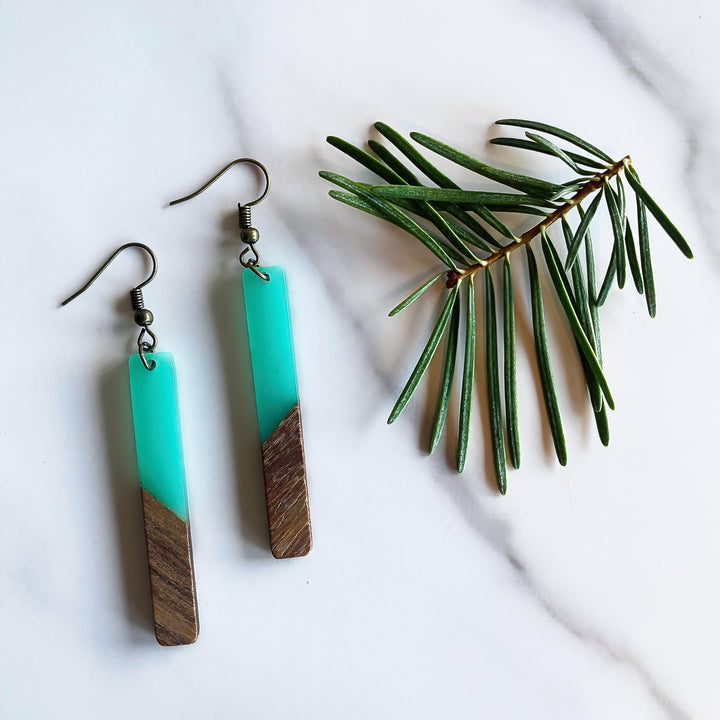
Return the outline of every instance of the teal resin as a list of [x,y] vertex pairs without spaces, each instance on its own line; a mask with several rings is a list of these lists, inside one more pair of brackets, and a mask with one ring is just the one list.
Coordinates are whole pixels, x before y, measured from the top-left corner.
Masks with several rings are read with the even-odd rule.
[[150,362],[156,363],[151,371],[145,368],[138,353],[129,357],[129,375],[139,478],[140,486],[184,521],[188,520],[187,498],[181,433],[177,399],[177,383],[173,357],[170,352],[146,354]]
[[275,428],[298,402],[298,397],[289,308],[284,273],[280,266],[258,268],[270,277],[270,281],[264,281],[248,268],[243,271],[242,280],[256,401],[260,441],[264,442]]

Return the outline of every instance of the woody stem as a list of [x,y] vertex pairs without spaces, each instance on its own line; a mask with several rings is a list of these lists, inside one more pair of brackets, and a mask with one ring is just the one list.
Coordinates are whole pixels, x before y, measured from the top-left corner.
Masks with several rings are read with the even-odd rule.
[[564,216],[594,192],[602,188],[605,182],[619,173],[626,165],[631,163],[630,156],[627,156],[602,173],[592,178],[570,199],[564,204],[537,224],[525,232],[514,242],[498,250],[480,262],[469,266],[461,271],[451,271],[448,276],[452,275],[453,285],[468,276],[473,275],[480,270],[488,267],[493,263],[529,242],[555,222]]

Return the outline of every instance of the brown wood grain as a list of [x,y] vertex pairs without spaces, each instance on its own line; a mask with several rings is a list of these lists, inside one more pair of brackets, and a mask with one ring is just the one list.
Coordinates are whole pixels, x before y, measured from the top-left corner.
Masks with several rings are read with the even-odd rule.
[[191,644],[198,638],[198,613],[192,551],[189,525],[161,503],[152,495],[143,489],[142,497],[150,576],[155,632],[158,643],[165,646]]
[[300,407],[297,403],[262,444],[263,465],[271,549],[275,558],[289,558],[307,555],[312,547],[312,536],[309,509]]

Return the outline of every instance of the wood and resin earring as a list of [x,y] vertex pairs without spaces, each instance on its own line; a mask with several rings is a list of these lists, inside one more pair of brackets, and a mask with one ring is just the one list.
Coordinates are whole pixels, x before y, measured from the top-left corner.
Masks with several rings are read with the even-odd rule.
[[238,205],[240,239],[246,245],[239,257],[243,270],[242,281],[261,446],[271,551],[276,558],[288,558],[308,555],[312,542],[301,418],[294,359],[289,306],[283,269],[278,266],[260,266],[257,246],[260,232],[251,225],[251,208],[266,197],[270,184],[267,169],[258,161],[248,158],[241,158],[232,161],[197,191],[169,203],[173,205],[192,199],[204,191],[233,166],[247,162],[262,171],[265,186],[260,196],[251,202]]
[[137,342],[138,352],[129,357],[129,378],[139,481],[141,491],[150,578],[155,631],[158,643],[165,646],[191,644],[198,638],[198,614],[181,434],[177,400],[177,384],[173,355],[168,352],[155,352],[158,338],[150,328],[154,318],[151,311],[145,308],[142,289],[152,281],[157,271],[157,258],[150,248],[140,243],[127,243],[116,250],[105,263],[83,287],[60,304],[66,305],[88,289],[117,256],[127,248],[135,247],[146,251],[152,260],[152,272],[146,280],[130,291],[134,322],[141,328]]

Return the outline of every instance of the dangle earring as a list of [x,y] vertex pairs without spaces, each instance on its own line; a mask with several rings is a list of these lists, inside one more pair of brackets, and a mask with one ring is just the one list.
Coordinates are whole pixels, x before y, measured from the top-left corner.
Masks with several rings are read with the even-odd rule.
[[119,254],[129,247],[139,248],[148,253],[152,261],[152,272],[146,280],[130,291],[134,322],[141,328],[137,342],[138,352],[129,357],[129,378],[138,470],[142,500],[156,638],[159,644],[166,646],[192,644],[198,636],[198,613],[188,511],[182,443],[177,402],[177,384],[173,356],[168,352],[156,352],[157,337],[150,327],[154,320],[152,312],[144,306],[143,288],[153,280],[157,271],[157,259],[152,250],[144,244],[132,242],[119,247],[82,288],[61,303],[63,307],[87,290]]
[[278,266],[260,266],[257,248],[260,233],[252,226],[251,209],[266,197],[270,185],[267,169],[259,162],[249,158],[240,158],[232,161],[198,190],[187,196],[171,201],[172,206],[198,196],[233,166],[248,162],[263,173],[265,186],[260,196],[251,202],[238,205],[240,239],[246,246],[238,258],[243,267],[242,280],[261,446],[271,550],[276,559],[304,556],[309,553],[312,543],[302,430],[287,292],[283,269]]

